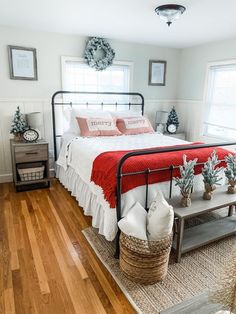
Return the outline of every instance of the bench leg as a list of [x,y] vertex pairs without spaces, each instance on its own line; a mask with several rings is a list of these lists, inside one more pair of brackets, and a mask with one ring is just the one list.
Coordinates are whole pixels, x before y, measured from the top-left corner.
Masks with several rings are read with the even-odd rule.
[[176,262],[179,263],[181,259],[182,251],[182,244],[183,240],[184,226],[185,222],[184,219],[178,219],[177,234],[176,257]]
[[234,205],[230,205],[229,208],[228,213],[228,217],[232,216],[234,211]]

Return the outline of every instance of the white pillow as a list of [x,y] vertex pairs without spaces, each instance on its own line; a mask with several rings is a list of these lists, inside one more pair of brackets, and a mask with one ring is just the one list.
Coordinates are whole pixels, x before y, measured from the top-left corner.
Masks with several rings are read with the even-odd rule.
[[138,117],[142,116],[142,112],[140,110],[138,111],[131,110],[127,110],[123,111],[110,111],[111,116],[117,119],[119,118],[123,118]]
[[146,223],[147,213],[145,209],[143,208],[139,202],[136,202],[129,211],[127,215],[118,222],[118,225],[121,231],[126,234],[126,235],[135,237],[142,240],[147,240],[146,227]]
[[147,229],[148,239],[151,240],[159,240],[169,235],[172,231],[173,224],[174,218],[174,214],[173,207],[167,203],[161,191],[158,191],[156,196],[149,209],[147,216]]
[[68,132],[73,133],[77,135],[80,135],[80,131],[79,126],[76,119],[77,116],[84,118],[112,118],[110,113],[107,111],[97,110],[93,110],[78,108],[73,107],[71,108],[70,121],[70,126]]

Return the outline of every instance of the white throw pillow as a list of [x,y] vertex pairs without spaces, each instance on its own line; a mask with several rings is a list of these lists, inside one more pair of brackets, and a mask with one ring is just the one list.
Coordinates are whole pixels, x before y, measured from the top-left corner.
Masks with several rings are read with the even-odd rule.
[[147,216],[147,231],[148,239],[151,240],[159,240],[167,236],[171,233],[173,225],[174,218],[174,214],[173,207],[167,203],[161,191],[158,191],[156,196],[149,209]]
[[127,215],[118,222],[118,225],[121,231],[126,234],[126,235],[135,237],[142,240],[147,240],[146,227],[146,223],[147,213],[145,209],[143,208],[139,202],[136,202],[129,211]]

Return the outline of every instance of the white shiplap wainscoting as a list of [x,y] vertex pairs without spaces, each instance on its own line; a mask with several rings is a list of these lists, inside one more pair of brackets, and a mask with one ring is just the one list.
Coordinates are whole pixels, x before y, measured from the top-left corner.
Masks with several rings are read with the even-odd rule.
[[185,131],[187,139],[187,140],[192,141],[198,141],[202,140],[205,141],[205,140],[202,135],[203,115],[204,114],[203,109],[203,100],[178,100],[176,106],[177,111],[181,125],[180,128],[181,131]]
[[9,134],[12,119],[16,110],[17,106],[19,106],[23,114],[38,111],[43,113],[43,117],[44,125],[42,132],[42,137],[46,139],[49,143],[50,147],[50,160],[53,166],[53,156],[52,145],[53,141],[52,136],[52,129],[51,110],[50,99],[0,99],[0,182],[8,182],[12,181],[12,176],[11,157],[9,140],[13,137]]
[[[8,182],[12,181],[11,157],[9,140],[12,136],[9,132],[11,124],[12,119],[16,109],[18,105],[19,106],[23,114],[38,111],[43,113],[44,129],[43,127],[42,137],[46,139],[49,142],[51,171],[53,168],[53,135],[51,109],[51,99],[0,99],[0,183],[4,182]],[[157,110],[165,110],[169,111],[174,104],[177,108],[179,103],[175,100],[171,100],[145,99],[145,113],[148,117],[153,125],[155,127],[155,115]]]

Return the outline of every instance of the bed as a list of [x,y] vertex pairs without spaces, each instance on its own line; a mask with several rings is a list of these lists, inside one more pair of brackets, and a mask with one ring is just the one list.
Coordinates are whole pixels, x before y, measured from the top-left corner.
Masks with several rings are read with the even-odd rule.
[[[137,200],[147,209],[155,196],[157,189],[161,189],[166,198],[179,194],[179,190],[173,184],[172,179],[178,172],[178,167],[181,163],[180,158],[187,151],[191,156],[196,156],[196,150],[204,149],[208,155],[212,147],[231,145],[236,143],[223,143],[213,144],[191,143],[161,134],[155,133],[148,133],[137,135],[107,136],[93,137],[82,137],[69,132],[62,134],[56,125],[62,110],[55,110],[67,106],[82,106],[104,109],[108,106],[116,110],[126,107],[130,110],[139,106],[144,114],[144,97],[138,93],[96,93],[59,91],[52,96],[52,104],[54,143],[54,151],[57,162],[57,170],[56,175],[59,180],[71,193],[77,200],[86,215],[92,216],[92,225],[99,229],[99,233],[105,236],[107,240],[112,241],[118,233],[117,222],[124,216]],[[90,103],[83,101],[75,100],[75,95],[90,96],[99,96],[97,100]],[[203,190],[203,183],[200,175],[195,176],[194,190]],[[163,159],[165,163],[159,168],[153,164],[153,160],[159,156],[166,156],[158,161],[159,165]],[[107,160],[113,160],[113,165],[111,169],[107,169]],[[130,188],[126,190],[124,184],[125,180],[129,180]],[[96,162],[100,179],[96,181],[99,176],[94,175]],[[105,186],[107,181],[109,185],[107,189],[111,198],[106,195]],[[161,177],[165,173],[164,180],[158,181],[155,176]],[[206,158],[205,154],[198,164],[202,165]],[[113,105],[106,97],[112,96]],[[123,101],[119,103],[114,101],[115,97]],[[69,101],[68,96],[72,96],[73,102]],[[177,163],[176,158],[178,153],[179,159]],[[124,167],[130,163],[130,168]],[[109,189],[113,184],[113,191]],[[106,102],[100,100],[106,98]],[[173,157],[176,162],[173,164]]]

